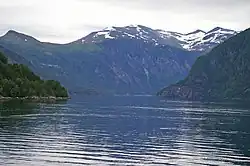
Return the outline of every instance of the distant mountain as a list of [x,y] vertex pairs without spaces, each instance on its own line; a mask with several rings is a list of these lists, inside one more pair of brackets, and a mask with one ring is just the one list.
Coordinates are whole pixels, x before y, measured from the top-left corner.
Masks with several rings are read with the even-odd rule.
[[130,25],[132,26],[118,27],[114,27],[106,28],[100,31],[94,32],[83,38],[79,39],[76,43],[99,43],[105,40],[128,39],[132,39],[141,40],[145,42],[152,43],[156,45],[168,45],[174,47],[181,48],[185,50],[192,51],[206,51],[221,43],[231,37],[237,34],[237,32],[233,30],[217,27],[207,32],[200,30],[196,30],[196,31],[185,34],[174,32],[162,30],[156,30],[140,25]]
[[[191,47],[191,41],[198,40],[198,38],[194,37],[188,40],[188,37],[185,40],[177,36],[199,36],[201,38],[203,31],[197,31],[184,35],[179,33],[169,32],[169,34],[165,31],[154,30],[144,26],[139,25],[137,26],[114,27],[91,33],[85,37],[71,43],[60,45],[61,44],[43,43],[30,36],[13,31],[9,31],[7,34],[0,38],[0,50],[12,52],[8,56],[11,61],[28,65],[35,73],[46,79],[54,79],[59,81],[68,88],[72,92],[93,90],[94,89],[99,93],[153,93],[160,88],[178,81],[186,76],[192,65],[197,57],[212,47],[217,44],[211,40],[210,44],[203,42],[202,48],[195,47]],[[224,41],[228,37],[232,36],[234,31],[226,30],[232,34],[227,36],[226,32],[220,33],[222,28],[219,28],[219,30],[207,33],[216,36],[213,41],[218,40],[218,43]],[[227,37],[219,39],[222,34]],[[185,46],[189,44],[190,48]]]
[[165,37],[169,38],[170,37],[177,39],[182,47],[187,50],[192,51],[202,51],[206,52],[221,43],[233,36],[239,33],[233,30],[217,27],[207,32],[201,30],[197,30],[193,32],[185,34],[182,34],[174,32],[168,32],[160,30],[158,31],[161,33],[166,35]]
[[193,66],[187,78],[162,90],[159,95],[174,99],[201,100],[221,100],[230,99],[250,100],[250,33],[250,29],[247,29],[216,47],[209,53],[207,55],[199,57]]

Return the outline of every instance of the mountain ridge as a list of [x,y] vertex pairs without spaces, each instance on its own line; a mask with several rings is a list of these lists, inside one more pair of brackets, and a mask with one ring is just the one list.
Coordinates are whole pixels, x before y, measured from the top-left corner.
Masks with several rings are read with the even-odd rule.
[[161,44],[162,45],[169,45],[174,47],[181,48],[188,51],[205,51],[212,48],[216,45],[221,43],[227,39],[237,34],[239,32],[232,30],[220,27],[216,27],[211,30],[207,32],[199,29],[189,33],[183,34],[183,33],[167,31],[158,29],[152,29],[148,27],[141,25],[132,25],[134,26],[116,27],[108,27],[102,30],[93,32],[86,36],[74,42],[81,43],[96,43],[101,42],[106,39],[111,40],[119,38],[128,38],[133,39],[131,38],[142,40],[146,42],[151,42],[157,45]]
[[[72,91],[91,89],[95,89],[102,92],[108,92],[121,94],[132,93],[137,93],[150,94],[165,86],[176,82],[185,77],[190,69],[196,58],[208,50],[204,47],[205,51],[187,50],[182,48],[180,40],[173,37],[173,35],[180,35],[180,33],[173,33],[167,38],[160,37],[158,32],[148,27],[142,26],[136,27],[133,25],[119,28],[107,28],[97,36],[97,42],[93,42],[93,37],[99,32],[94,32],[87,38],[90,42],[83,43],[82,39],[66,44],[58,44],[42,42],[30,36],[12,32],[0,37],[0,49],[9,50],[15,53],[8,56],[12,61],[28,65],[35,73],[46,79],[54,79],[61,82],[68,89]],[[112,30],[111,38],[108,34],[108,40],[104,37]],[[112,35],[122,36],[117,38],[112,38]],[[201,34],[202,31],[195,31]],[[133,37],[129,36],[133,32]]]
[[24,33],[18,32],[13,30],[9,30],[6,34],[0,37],[18,36],[27,42],[29,40],[33,40],[37,42],[58,45],[66,45],[74,43],[82,44],[99,43],[105,40],[112,40],[120,38],[141,40],[145,42],[151,42],[157,45],[168,45],[174,47],[183,49],[189,51],[198,51],[205,52],[209,50],[218,44],[235,35],[239,32],[233,30],[220,27],[216,27],[207,32],[203,30],[198,29],[194,31],[188,33],[184,33],[168,31],[159,29],[154,29],[141,25],[127,25],[129,26],[119,27],[113,26],[111,27],[107,27],[101,30],[92,32],[85,36],[78,39],[74,41],[63,44],[53,43],[47,42],[43,42],[31,36]]
[[159,92],[158,95],[173,99],[196,100],[250,100],[250,76],[249,78],[250,72],[250,28],[249,28],[219,45],[206,55],[199,57],[196,61],[192,67],[190,72],[187,77],[183,80],[164,89]]

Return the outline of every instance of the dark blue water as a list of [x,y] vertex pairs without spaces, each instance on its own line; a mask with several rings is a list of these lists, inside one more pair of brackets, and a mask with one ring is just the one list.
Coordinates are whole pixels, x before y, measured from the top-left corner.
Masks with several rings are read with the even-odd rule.
[[250,165],[250,106],[245,103],[210,103],[167,101],[161,98],[146,96],[140,96],[92,97],[83,97],[77,96],[65,103],[37,104],[31,103],[9,102],[0,104],[0,166],[6,166],[15,165],[26,166],[30,165],[39,166],[43,166],[99,165],[180,165],[184,166],[191,165],[209,165],[214,166],[221,165],[225,166],[232,165]]

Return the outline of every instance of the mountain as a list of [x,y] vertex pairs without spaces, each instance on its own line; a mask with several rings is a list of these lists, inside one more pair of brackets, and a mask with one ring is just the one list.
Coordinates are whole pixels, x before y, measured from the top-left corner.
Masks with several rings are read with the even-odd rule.
[[234,99],[249,100],[250,98],[250,32],[249,28],[214,48],[211,52],[204,56],[199,57],[196,61],[191,70],[188,76],[184,80],[170,86],[162,90],[159,95],[174,99],[202,100],[230,100]]
[[207,32],[200,30],[196,30],[196,31],[185,34],[174,32],[162,30],[156,30],[140,25],[129,25],[131,26],[119,27],[114,27],[106,28],[100,31],[94,32],[83,38],[79,39],[76,43],[99,43],[105,40],[128,39],[134,39],[141,40],[145,42],[152,43],[156,45],[168,45],[174,47],[181,48],[188,51],[206,51],[221,43],[227,39],[237,34],[238,32],[228,29],[217,27]]
[[150,93],[155,92],[158,88],[162,87],[167,83],[173,83],[184,77],[188,72],[198,53],[190,52],[165,45],[156,45],[138,40],[125,39],[107,40],[100,43],[85,44],[71,43],[64,45],[58,45],[39,42],[31,38],[28,41],[28,37],[23,37],[23,34],[17,36],[11,41],[8,33],[7,35],[0,38],[0,44],[4,48],[12,51],[20,56],[9,56],[12,61],[19,61],[18,57],[23,57],[22,63],[28,64],[35,73],[46,79],[54,79],[59,81],[68,88],[71,92],[86,91],[86,89],[96,89],[99,91],[106,93]]
[[25,66],[21,64],[8,64],[8,59],[3,55],[5,54],[0,53],[0,100],[3,99],[15,97],[22,97],[20,98],[27,97],[53,97],[51,96],[58,97],[66,97],[68,96],[67,92],[65,88],[61,86],[59,82],[51,80],[46,81],[42,80],[32,72]]
[[162,37],[160,33],[156,30],[151,29],[151,28],[140,25],[129,25],[131,26],[119,27],[109,27],[104,29],[100,31],[94,32],[76,41],[78,43],[84,43],[82,44],[89,43],[97,43],[104,42],[102,41],[109,39],[107,40],[127,39],[140,40],[144,42],[156,44],[154,45],[166,45],[173,46],[178,48],[182,48],[179,44],[177,40],[170,38]]
[[201,30],[197,30],[193,32],[185,34],[178,33],[174,32],[169,32],[160,30],[159,32],[166,35],[166,37],[170,38],[169,37],[169,36],[178,40],[181,46],[185,49],[189,51],[202,51],[207,52],[214,47],[228,39],[233,36],[239,33],[233,30],[217,27],[213,29],[207,32]]
[[[168,35],[144,26],[139,25],[137,26],[115,27],[103,29],[102,31],[94,32],[76,41],[66,44],[62,44],[44,43],[30,36],[20,33],[14,31],[10,31],[5,35],[0,38],[0,51],[12,51],[8,56],[11,61],[27,65],[37,74],[44,79],[54,79],[61,82],[65,86],[72,92],[87,91],[95,89],[99,93],[153,93],[166,85],[174,83],[183,78],[187,75],[192,65],[197,57],[207,50],[202,51],[188,49],[184,48],[178,37],[172,37],[175,33]],[[202,31],[197,31],[189,34],[190,35],[194,34],[198,35]],[[219,36],[219,32],[214,36]]]

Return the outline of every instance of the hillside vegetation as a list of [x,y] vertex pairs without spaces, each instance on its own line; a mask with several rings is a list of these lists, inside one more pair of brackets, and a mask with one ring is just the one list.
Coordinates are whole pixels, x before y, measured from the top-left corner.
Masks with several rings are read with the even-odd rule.
[[30,97],[34,96],[41,97],[68,97],[67,90],[63,87],[61,86],[59,82],[52,80],[45,81],[40,79],[40,77],[39,77],[29,70],[29,68],[24,65],[18,64],[10,64],[9,65],[8,60],[1,52],[0,54],[0,96],[5,97]]

